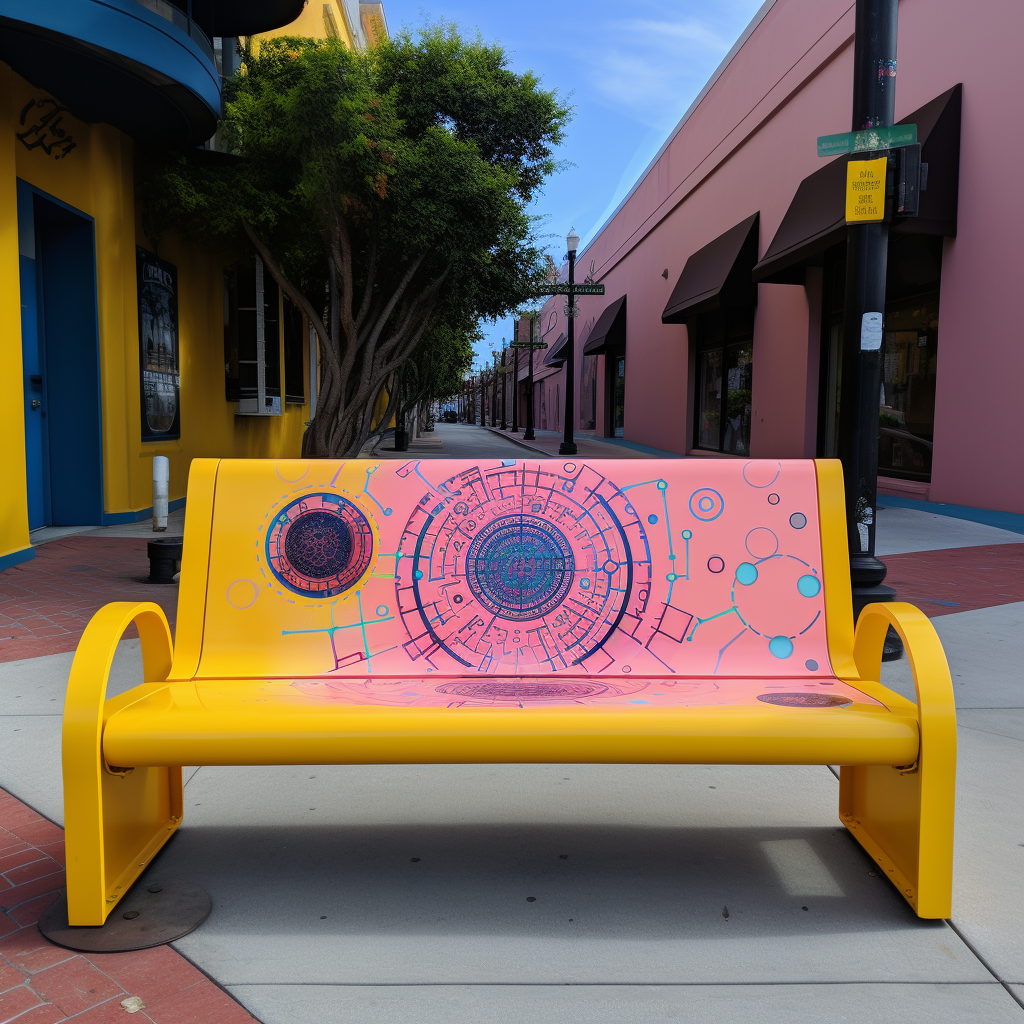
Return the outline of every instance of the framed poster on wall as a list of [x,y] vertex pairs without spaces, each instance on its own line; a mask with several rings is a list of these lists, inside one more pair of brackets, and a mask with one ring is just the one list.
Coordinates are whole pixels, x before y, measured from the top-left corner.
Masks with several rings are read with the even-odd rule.
[[137,248],[137,278],[139,313],[141,411],[141,435],[143,441],[170,440],[180,438],[180,388],[177,280],[176,267],[141,248]]

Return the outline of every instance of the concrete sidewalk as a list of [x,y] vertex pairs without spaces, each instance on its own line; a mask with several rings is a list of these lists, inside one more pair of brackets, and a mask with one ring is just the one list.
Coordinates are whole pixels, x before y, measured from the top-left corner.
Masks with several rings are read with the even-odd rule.
[[[1024,991],[1024,847],[1018,781],[1024,774],[1024,600],[958,611],[973,594],[970,561],[1012,595],[1021,535],[905,508],[879,512],[879,550],[918,587],[953,586],[932,612],[950,661],[958,707],[960,746],[953,923],[919,921],[836,820],[838,782],[828,767],[532,765],[209,768],[186,772],[186,822],[149,873],[185,876],[210,890],[215,912],[202,928],[174,945],[267,1024],[495,1021],[588,1024],[665,1021],[892,1022],[1023,1022]],[[0,784],[57,823],[64,820],[59,755],[63,693],[71,652],[0,664]],[[125,640],[114,661],[111,695],[142,680],[138,640]],[[884,682],[912,696],[909,666],[903,661],[885,666]],[[484,433],[477,427],[441,432],[443,448],[470,444]]]

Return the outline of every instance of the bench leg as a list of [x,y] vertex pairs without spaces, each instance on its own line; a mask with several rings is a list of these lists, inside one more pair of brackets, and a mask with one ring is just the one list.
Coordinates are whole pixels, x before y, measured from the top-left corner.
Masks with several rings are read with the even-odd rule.
[[840,819],[890,879],[921,918],[948,918],[951,914],[956,750],[956,727],[952,685],[944,653],[930,621],[915,607],[900,603],[868,605],[859,616],[853,653],[862,679],[877,680],[880,674],[882,645],[888,626],[892,623],[903,640],[914,677],[917,696],[920,746],[917,764],[906,766],[843,766],[840,771]]
[[171,665],[171,639],[167,621],[158,605],[120,602],[106,605],[91,620],[79,644],[69,678],[62,735],[69,923],[76,926],[101,926],[113,908],[181,823],[183,794],[181,768],[120,768],[107,765],[101,752],[106,687],[113,655],[124,631],[134,620],[141,638],[146,683],[165,680]]

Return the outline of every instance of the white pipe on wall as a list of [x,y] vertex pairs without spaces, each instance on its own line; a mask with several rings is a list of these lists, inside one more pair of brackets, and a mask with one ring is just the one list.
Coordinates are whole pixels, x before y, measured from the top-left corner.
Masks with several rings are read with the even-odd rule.
[[169,463],[168,458],[164,456],[153,456],[153,532],[166,531],[168,524]]

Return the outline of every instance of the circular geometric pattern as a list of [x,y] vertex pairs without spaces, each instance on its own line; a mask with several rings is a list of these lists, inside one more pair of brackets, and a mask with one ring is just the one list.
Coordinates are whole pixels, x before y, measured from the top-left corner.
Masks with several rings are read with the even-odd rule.
[[736,581],[742,585],[746,586],[750,586],[757,580],[758,574],[757,567],[748,562],[744,562],[737,567],[736,574]]
[[725,563],[723,559],[719,556],[712,556],[708,561],[707,565],[710,572],[714,574],[718,574],[724,571]]
[[[820,577],[812,574],[810,566],[801,559],[791,555],[776,554],[754,563],[741,563],[736,570],[732,598],[741,621],[767,642],[770,653],[776,658],[787,659],[794,653],[794,643],[823,613],[817,602],[808,605],[802,598],[817,597],[820,592]],[[819,589],[813,594],[809,593],[815,585]]]
[[810,671],[817,671],[819,667],[818,662],[813,659],[809,659],[805,661],[805,667]]
[[689,499],[689,508],[694,517],[705,522],[710,522],[719,517],[724,510],[724,499],[718,491],[711,488],[703,488],[694,492]]
[[525,681],[510,678],[499,680],[490,680],[482,683],[464,682],[442,684],[436,687],[436,692],[457,696],[506,700],[558,700],[587,698],[607,692],[607,686],[594,682],[579,683],[536,680]]
[[807,523],[807,518],[802,512],[795,512],[790,517],[790,524],[795,529],[803,529]]
[[804,693],[773,693],[757,695],[757,700],[779,706],[799,708],[814,708],[846,706],[852,703],[852,699],[836,694]]
[[780,496],[776,493],[770,493],[768,496],[768,502],[773,505],[777,505],[780,501]]
[[[491,674],[503,669],[519,675],[560,670],[582,663],[598,651],[617,628],[627,608],[645,610],[650,594],[650,549],[642,520],[621,490],[591,466],[575,463],[572,476],[559,464],[516,464],[489,467],[471,466],[437,485],[413,509],[400,541],[396,589],[400,614],[410,639],[406,652],[427,658],[438,669],[457,665]],[[633,545],[641,551],[634,562]]]
[[574,558],[569,542],[558,528],[538,516],[505,516],[492,521],[474,537],[466,557],[466,577],[470,590],[483,607],[497,617],[512,621],[524,621],[544,616],[562,603],[572,586],[574,577]]
[[798,579],[797,583],[797,587],[800,594],[805,597],[810,598],[816,597],[820,591],[821,587],[819,579],[815,576],[810,574],[805,574]]
[[746,462],[742,470],[743,478],[748,485],[758,489],[766,488],[775,482],[781,472],[781,463],[764,460]]
[[279,582],[294,593],[321,598],[336,596],[353,586],[368,569],[373,556],[373,535],[366,517],[353,503],[338,495],[319,493],[305,495],[293,501],[274,518],[266,537],[266,555],[272,571]]
[[757,527],[748,532],[745,539],[745,546],[749,554],[753,557],[759,559],[769,558],[777,553],[779,546],[778,536],[771,530],[765,527]]

